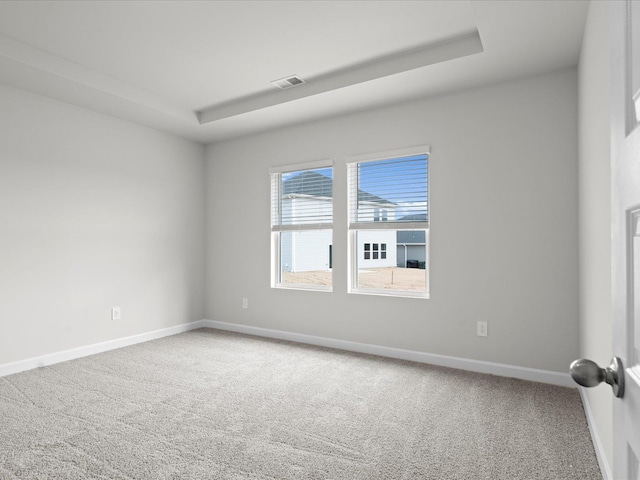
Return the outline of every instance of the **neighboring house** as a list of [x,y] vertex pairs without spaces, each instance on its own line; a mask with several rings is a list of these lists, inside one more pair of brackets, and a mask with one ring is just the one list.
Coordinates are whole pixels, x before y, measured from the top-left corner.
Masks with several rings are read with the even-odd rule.
[[[306,231],[285,232],[281,233],[281,255],[282,271],[294,272],[328,270],[332,268],[332,230],[310,230]],[[315,212],[319,215],[332,213],[332,179],[312,171],[306,171],[283,182],[282,203],[283,217],[296,221],[296,212]],[[388,230],[359,232],[358,237],[358,268],[372,268],[397,266],[396,231]],[[386,221],[395,219],[397,204],[363,191],[358,191],[358,198],[364,216],[363,220]]]
[[[418,265],[422,265],[422,262],[426,262],[426,232],[423,230],[412,231],[407,229],[406,231],[397,231],[396,239],[397,251],[397,266],[406,268],[407,266],[417,265],[413,262],[418,262]],[[417,214],[401,217],[401,220],[410,221],[426,221],[426,214]]]
[[[300,218],[313,212],[320,216],[332,214],[332,179],[312,171],[306,171],[283,182],[282,187],[282,204],[283,218],[289,219],[289,223],[304,223]],[[282,271],[293,272],[328,270],[332,268],[332,232],[330,229],[287,232],[281,232],[281,257]],[[315,223],[312,219],[309,223]]]
[[397,255],[397,266],[405,268],[412,265],[412,262],[426,262],[426,238],[425,231],[397,231],[396,241]]

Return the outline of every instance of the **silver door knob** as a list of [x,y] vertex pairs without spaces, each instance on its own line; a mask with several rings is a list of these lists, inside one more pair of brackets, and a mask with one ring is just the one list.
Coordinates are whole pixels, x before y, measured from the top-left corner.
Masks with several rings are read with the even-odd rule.
[[572,362],[570,366],[570,373],[574,381],[579,384],[586,387],[593,387],[603,382],[605,382],[612,386],[613,392],[616,397],[622,398],[624,394],[624,371],[621,359],[618,357],[613,357],[611,363],[608,367],[604,368],[599,367],[595,362],[587,359],[579,359]]

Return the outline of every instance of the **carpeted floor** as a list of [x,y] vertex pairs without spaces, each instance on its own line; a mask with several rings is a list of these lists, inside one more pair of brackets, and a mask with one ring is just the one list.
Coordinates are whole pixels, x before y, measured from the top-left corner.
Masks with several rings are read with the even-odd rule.
[[516,479],[601,479],[577,390],[283,342],[207,329],[202,329],[89,357],[0,378],[0,479],[228,479],[313,480]]

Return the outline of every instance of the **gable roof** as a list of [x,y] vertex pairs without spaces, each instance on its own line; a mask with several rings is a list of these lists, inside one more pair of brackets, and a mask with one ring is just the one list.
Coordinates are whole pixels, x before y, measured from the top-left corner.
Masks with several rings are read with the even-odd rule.
[[294,176],[283,182],[283,195],[293,195],[291,194],[306,195],[320,197],[332,197],[332,179],[313,171],[306,171]]
[[[333,184],[332,179],[316,172],[312,171],[306,171],[294,176],[283,182],[283,195],[305,195],[328,198],[332,198],[332,188]],[[395,203],[378,196],[359,190],[358,191],[358,200],[389,205],[395,205]]]

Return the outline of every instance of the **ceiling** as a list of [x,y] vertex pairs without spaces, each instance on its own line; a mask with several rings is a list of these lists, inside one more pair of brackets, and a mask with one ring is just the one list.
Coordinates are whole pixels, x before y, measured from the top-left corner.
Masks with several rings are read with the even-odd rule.
[[[0,83],[125,119],[205,143],[325,117],[574,66],[578,61],[588,3],[582,0],[490,1],[342,1],[5,1],[0,2]],[[307,83],[282,91],[269,82],[297,74]]]

